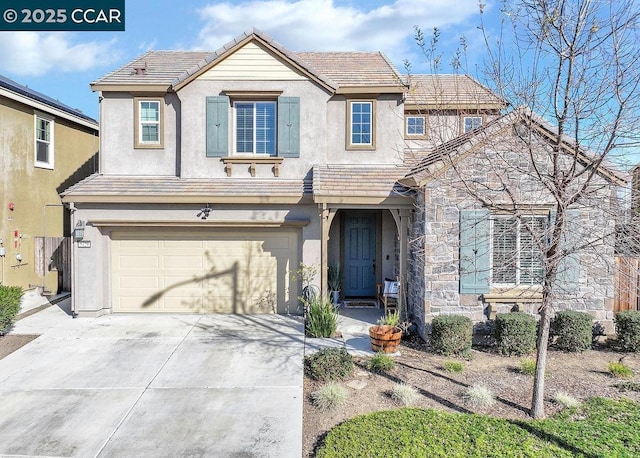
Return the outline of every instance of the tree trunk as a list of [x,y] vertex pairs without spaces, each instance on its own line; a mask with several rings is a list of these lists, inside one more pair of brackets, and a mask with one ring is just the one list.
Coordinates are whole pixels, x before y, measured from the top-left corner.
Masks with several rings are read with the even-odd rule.
[[540,313],[540,325],[537,342],[537,355],[536,370],[534,380],[534,386],[531,412],[531,416],[536,419],[545,418],[544,399],[544,393],[545,375],[547,351],[547,345],[549,340],[550,324],[551,319],[549,309],[546,303],[548,301],[544,300]]

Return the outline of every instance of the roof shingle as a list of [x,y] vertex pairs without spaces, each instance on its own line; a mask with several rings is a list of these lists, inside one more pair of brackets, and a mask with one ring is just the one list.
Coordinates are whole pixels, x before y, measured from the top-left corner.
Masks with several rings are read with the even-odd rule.
[[506,106],[506,102],[468,75],[410,75],[409,81],[410,88],[406,97],[406,104],[430,108],[438,108],[460,106],[475,107],[479,109],[488,107],[499,108]]

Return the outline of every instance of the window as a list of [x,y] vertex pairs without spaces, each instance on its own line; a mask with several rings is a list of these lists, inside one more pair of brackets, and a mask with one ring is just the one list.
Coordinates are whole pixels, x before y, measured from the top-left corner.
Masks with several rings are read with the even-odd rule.
[[405,138],[426,138],[426,117],[421,115],[405,115]]
[[492,234],[491,239],[492,283],[510,285],[537,285],[541,284],[544,272],[540,242],[545,239],[545,232],[547,228],[547,216],[527,216],[519,218],[511,216],[496,216],[492,221]]
[[463,117],[463,133],[466,133],[478,128],[482,125],[483,118],[480,116],[465,116],[467,117]]
[[[543,257],[541,251],[542,242],[546,243],[549,227],[553,225],[556,216],[554,211],[518,218],[506,215],[491,215],[487,208],[460,210],[460,247],[459,251],[460,273],[460,294],[491,294],[494,286],[499,290],[509,290],[516,286],[540,285],[544,274]],[[579,209],[568,209],[566,213],[566,229],[560,250],[573,247],[574,251],[569,253],[558,262],[556,284],[561,292],[568,294],[576,294],[580,287],[580,255],[575,248],[582,236],[580,230],[582,218]],[[497,291],[501,294],[514,294]]]
[[163,148],[163,143],[162,121],[163,117],[163,105],[161,99],[147,99],[135,98],[135,117],[136,121],[135,144],[135,148]]
[[264,154],[272,156],[276,155],[276,147],[277,117],[276,102],[271,101],[251,102],[242,101],[234,103],[235,115],[235,152],[239,154]]
[[357,101],[348,101],[348,140],[347,149],[374,149],[375,145],[374,138],[375,134],[374,130],[375,126],[374,119],[374,101]]
[[[210,96],[206,97],[206,157],[227,157],[234,152],[241,155],[252,154],[292,158],[300,156],[300,97],[278,96],[274,94],[252,93],[250,98],[246,93],[231,94],[237,97],[235,101],[228,95]],[[253,97],[259,101],[251,101]]]
[[54,123],[52,118],[37,114],[35,117],[35,167],[54,169]]

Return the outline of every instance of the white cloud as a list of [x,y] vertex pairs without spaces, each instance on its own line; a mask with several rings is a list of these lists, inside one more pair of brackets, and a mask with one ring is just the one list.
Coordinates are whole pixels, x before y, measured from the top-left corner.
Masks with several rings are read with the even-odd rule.
[[479,12],[476,1],[424,0],[397,0],[385,5],[367,8],[366,2],[357,2],[358,6],[338,6],[334,0],[299,0],[295,1],[274,0],[262,1],[221,2],[213,4],[198,10],[205,24],[199,35],[199,40],[194,47],[198,49],[215,50],[251,27],[256,27],[293,51],[383,51],[396,64],[406,58],[412,60],[419,59],[418,50],[413,40],[414,25],[419,25],[428,35],[434,27],[443,28],[464,23]]
[[53,33],[31,32],[5,32],[0,35],[0,70],[19,75],[34,76],[40,76],[52,71],[61,72],[69,72],[86,71],[101,66],[112,64],[117,57],[113,49],[115,39],[104,42],[82,42],[74,43],[72,34],[59,32]]

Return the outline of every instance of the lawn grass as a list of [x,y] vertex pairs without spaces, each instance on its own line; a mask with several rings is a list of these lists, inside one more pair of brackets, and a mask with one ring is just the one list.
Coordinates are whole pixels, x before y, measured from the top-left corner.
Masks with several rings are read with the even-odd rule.
[[640,404],[625,400],[616,401],[600,398],[592,398],[576,408],[568,409],[547,420],[513,421],[475,414],[458,414],[429,409],[407,408],[373,413],[356,417],[337,426],[330,431],[317,451],[317,458],[377,456],[410,457],[422,456],[437,457],[485,457],[489,456],[550,457],[594,457],[605,456],[628,457],[640,456]]

